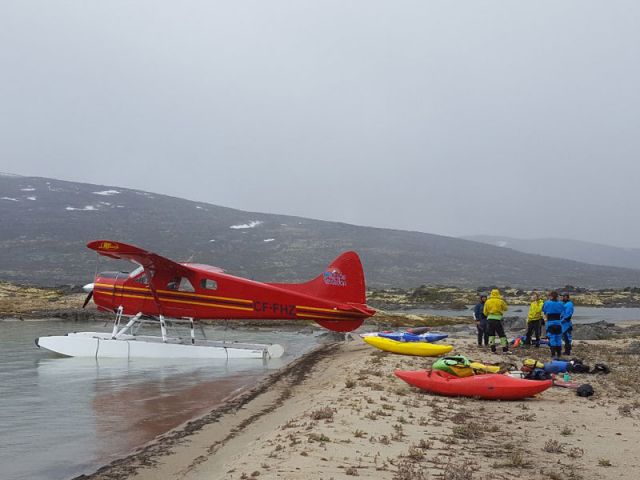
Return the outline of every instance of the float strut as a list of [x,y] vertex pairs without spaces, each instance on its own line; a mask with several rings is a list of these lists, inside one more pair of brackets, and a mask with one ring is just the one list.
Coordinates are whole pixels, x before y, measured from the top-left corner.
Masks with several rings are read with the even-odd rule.
[[159,315],[161,331],[162,339],[163,343],[167,343],[167,333],[165,319],[163,315]]
[[119,306],[116,312],[116,316],[112,332],[112,339],[115,339],[118,332],[118,329],[123,312],[123,306]]

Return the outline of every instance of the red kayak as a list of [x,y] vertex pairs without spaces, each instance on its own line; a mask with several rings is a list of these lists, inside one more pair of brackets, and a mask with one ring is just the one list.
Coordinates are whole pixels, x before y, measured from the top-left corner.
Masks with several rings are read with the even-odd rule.
[[517,400],[533,396],[544,391],[552,386],[552,380],[537,381],[520,379],[500,374],[484,374],[461,378],[439,370],[428,371],[424,370],[416,371],[408,371],[396,370],[394,374],[409,384],[429,392],[447,396],[457,396],[474,397],[486,399]]

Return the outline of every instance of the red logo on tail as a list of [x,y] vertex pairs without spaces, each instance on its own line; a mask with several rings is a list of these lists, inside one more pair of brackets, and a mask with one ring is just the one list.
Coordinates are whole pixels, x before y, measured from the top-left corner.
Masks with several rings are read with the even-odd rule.
[[347,286],[347,277],[340,270],[336,268],[331,268],[333,269],[328,270],[323,273],[323,279],[325,284],[334,286],[338,286],[342,287]]

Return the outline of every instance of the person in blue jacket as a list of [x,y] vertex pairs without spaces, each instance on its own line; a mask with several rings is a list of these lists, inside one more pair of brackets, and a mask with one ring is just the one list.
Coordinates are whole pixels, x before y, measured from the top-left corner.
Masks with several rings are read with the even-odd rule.
[[477,338],[478,346],[482,346],[484,340],[484,345],[488,347],[489,337],[488,330],[487,317],[484,313],[484,305],[487,299],[487,295],[481,294],[479,298],[479,303],[475,305],[474,310],[474,318],[476,322],[477,332]]
[[570,299],[569,294],[565,293],[562,296],[562,301],[564,305],[564,310],[561,318],[562,334],[562,340],[564,344],[564,355],[571,355],[572,343],[572,332],[573,328],[571,319],[574,313],[574,304]]
[[558,291],[550,291],[548,294],[548,300],[544,302],[542,310],[546,323],[546,330],[552,358],[559,358],[562,353],[562,336],[563,332],[562,327],[562,316],[565,310],[564,304],[558,300]]

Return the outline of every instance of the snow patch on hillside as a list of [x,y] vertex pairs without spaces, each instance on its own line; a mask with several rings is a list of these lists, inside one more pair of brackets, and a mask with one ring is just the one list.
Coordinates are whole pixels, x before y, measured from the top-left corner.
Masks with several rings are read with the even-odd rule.
[[135,194],[148,197],[149,198],[154,198],[154,197],[151,193],[147,192],[139,191],[134,191]]
[[32,187],[28,187],[24,188],[19,189],[24,192],[28,192],[35,191],[36,189]]
[[276,240],[273,238],[267,238],[269,239],[265,239],[262,241],[266,243],[268,242],[272,242]]
[[250,221],[249,223],[243,224],[233,225],[228,228],[232,229],[246,229],[253,228],[263,223],[262,221]]
[[37,197],[35,196],[30,196],[26,197],[27,199],[28,200],[33,201],[37,200]]
[[119,194],[122,192],[115,190],[105,190],[103,191],[91,192],[97,195],[108,196]]
[[11,201],[16,202],[20,201],[19,200],[15,198],[11,197],[1,197],[0,199],[3,200]]
[[501,247],[505,247],[509,244],[508,243],[507,241],[497,241],[496,244],[497,246]]
[[82,208],[77,208],[69,206],[67,206],[65,210],[70,211],[95,211],[98,209],[94,206],[92,205],[88,205]]

